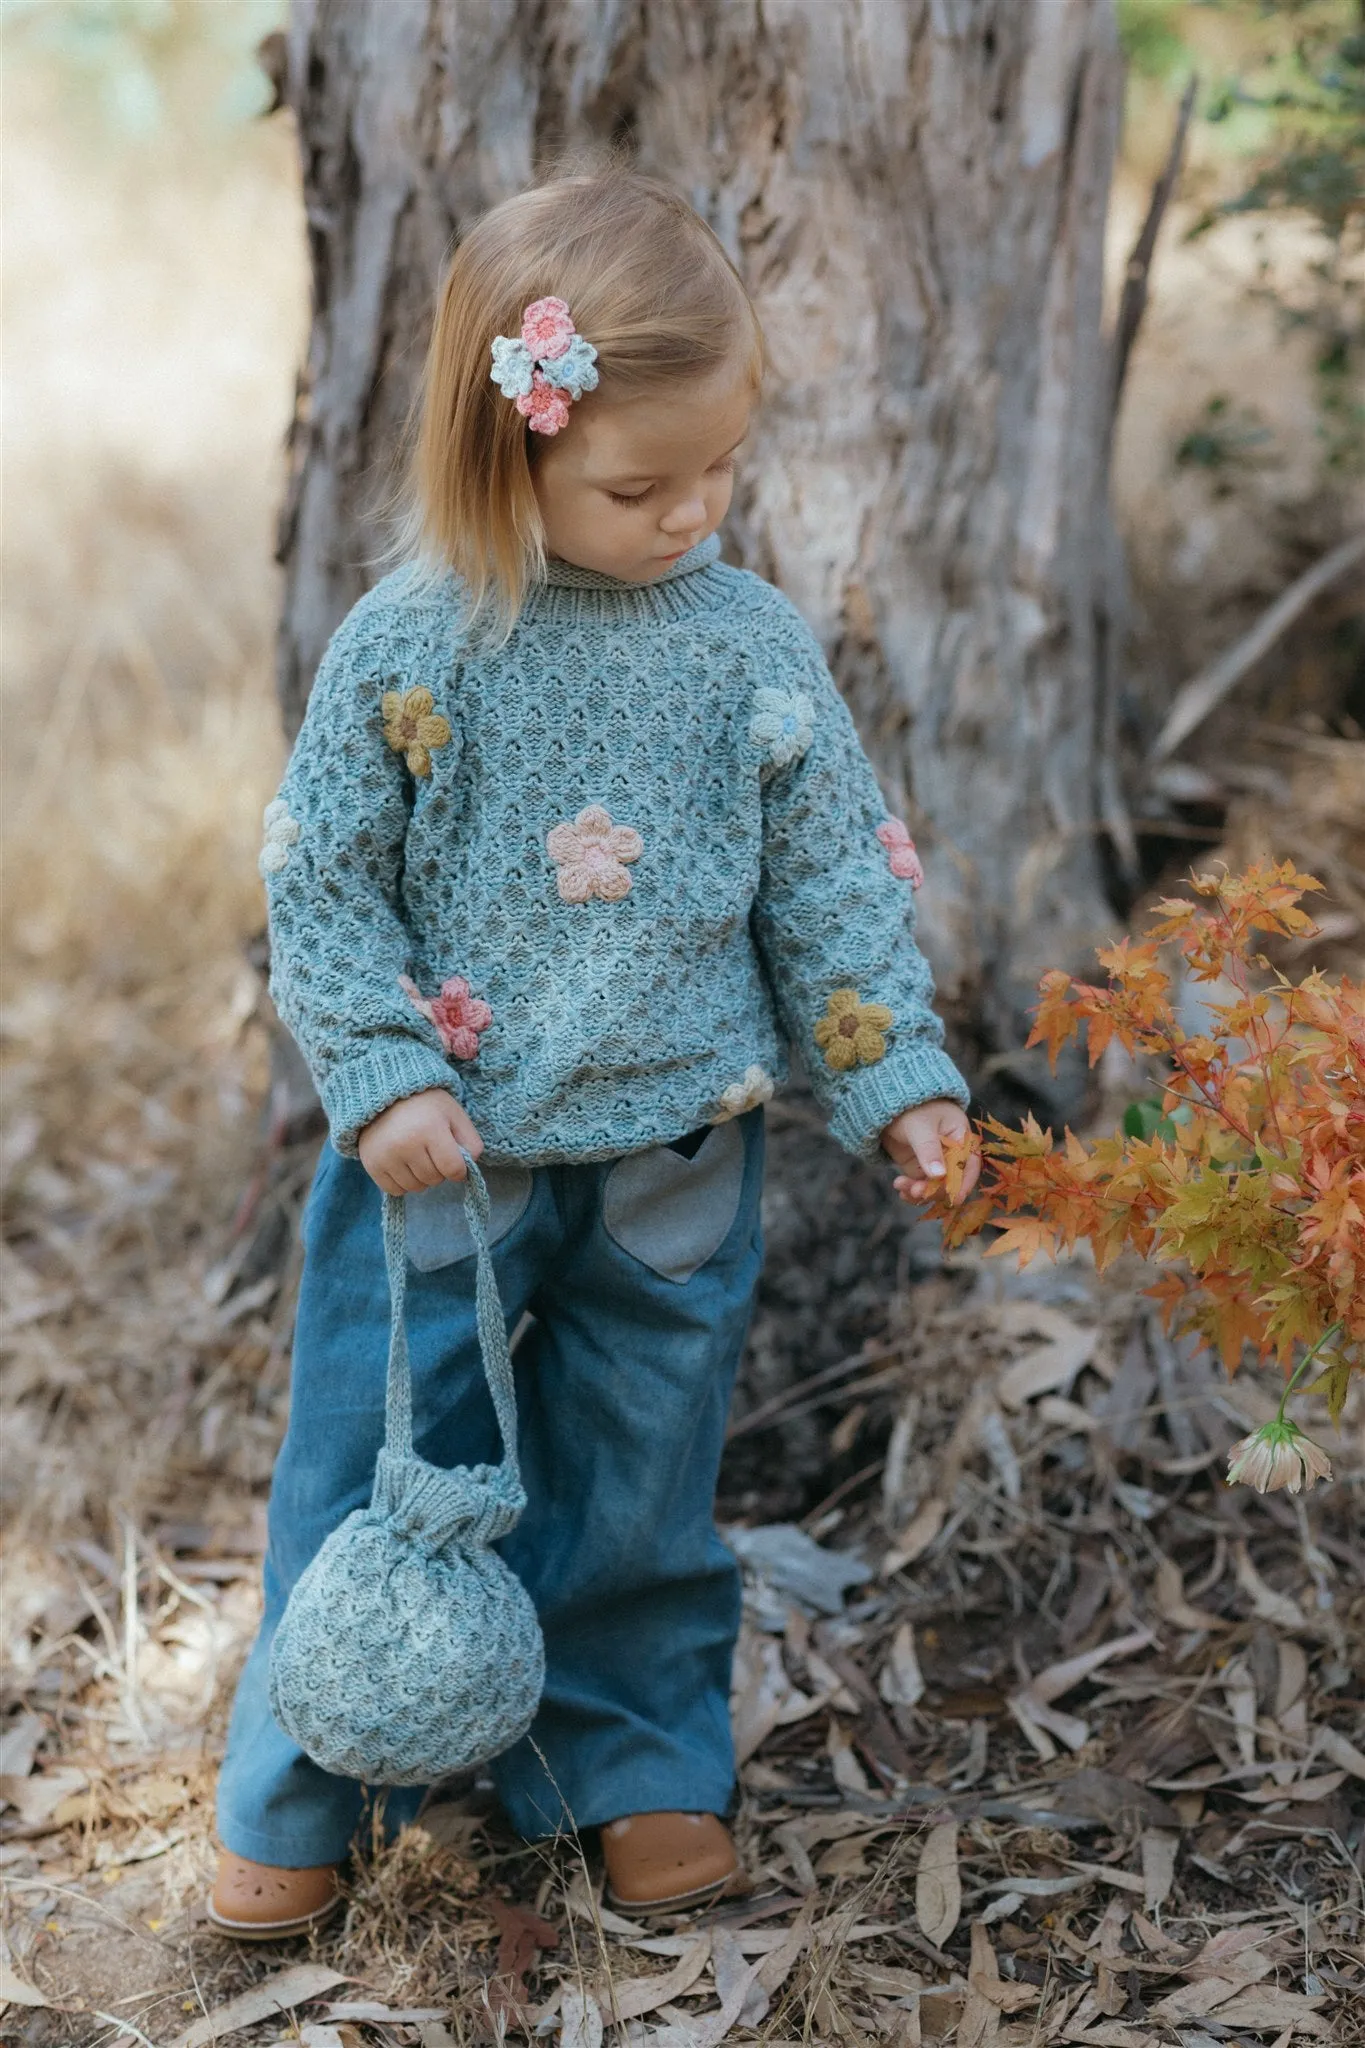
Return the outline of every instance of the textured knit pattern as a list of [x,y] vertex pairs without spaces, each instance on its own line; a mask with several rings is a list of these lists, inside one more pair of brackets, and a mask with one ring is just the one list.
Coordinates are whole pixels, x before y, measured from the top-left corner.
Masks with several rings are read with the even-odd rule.
[[385,1246],[391,1301],[386,1434],[369,1507],[353,1512],[327,1539],[294,1588],[271,1647],[270,1708],[281,1728],[324,1770],[375,1785],[427,1784],[499,1754],[528,1732],[544,1686],[544,1644],[527,1591],[490,1545],[513,1531],[526,1505],[517,1460],[515,1398],[506,1331],[487,1243],[489,1197],[479,1171],[468,1161],[464,1210],[476,1248],[479,1343],[506,1450],[503,1465],[441,1469],[413,1452],[411,1376],[404,1316],[407,1265],[404,1203],[385,1198]]
[[[408,1525],[422,1512],[413,1487],[391,1508],[381,1455],[374,1504],[354,1513],[331,1535],[296,1586],[272,1648],[270,1701],[274,1718],[316,1764],[336,1775],[379,1785],[427,1784],[500,1754],[527,1733],[543,1687],[543,1646],[528,1595],[495,1551],[455,1543],[445,1551],[430,1549]],[[430,1468],[433,1481],[448,1477]]]
[[[552,562],[502,648],[477,647],[461,629],[459,582],[423,586],[399,571],[357,603],[328,646],[272,817],[267,860],[275,1002],[311,1064],[340,1151],[354,1153],[360,1130],[393,1101],[437,1085],[464,1101],[491,1157],[543,1164],[604,1159],[667,1141],[729,1115],[754,1092],[754,1070],[780,1084],[794,1042],[840,1142],[873,1157],[879,1131],[904,1108],[941,1096],[968,1102],[965,1082],[944,1053],[927,964],[914,943],[913,888],[891,869],[879,833],[888,811],[814,636],[781,592],[720,560],[714,535],[647,586]],[[430,1002],[454,979],[492,1014],[470,1058],[452,1054],[407,989]],[[830,1044],[817,1027],[844,993],[891,1021]]]

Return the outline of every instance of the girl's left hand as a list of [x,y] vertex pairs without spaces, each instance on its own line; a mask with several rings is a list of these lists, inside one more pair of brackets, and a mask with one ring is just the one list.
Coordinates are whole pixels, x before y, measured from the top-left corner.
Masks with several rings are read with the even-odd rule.
[[[917,1203],[931,1199],[938,1192],[946,1171],[943,1154],[943,1140],[964,1141],[971,1130],[966,1113],[954,1100],[937,1099],[906,1110],[881,1132],[881,1145],[894,1161],[910,1171],[897,1177],[893,1187],[904,1202]],[[966,1162],[957,1202],[963,1201],[975,1185],[980,1173],[980,1156],[973,1154]]]

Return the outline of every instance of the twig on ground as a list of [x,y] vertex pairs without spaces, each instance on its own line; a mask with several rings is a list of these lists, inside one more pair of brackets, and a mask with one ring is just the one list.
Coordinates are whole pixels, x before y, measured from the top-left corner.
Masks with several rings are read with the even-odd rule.
[[1365,531],[1348,538],[1310,567],[1262,614],[1253,627],[1207,668],[1180,689],[1148,756],[1151,767],[1167,759],[1200,725],[1311,604],[1356,565],[1365,563]]

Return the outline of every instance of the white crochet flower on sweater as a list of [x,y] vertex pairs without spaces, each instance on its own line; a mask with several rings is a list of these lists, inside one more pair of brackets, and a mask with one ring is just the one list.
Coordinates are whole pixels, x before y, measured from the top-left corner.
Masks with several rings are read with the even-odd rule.
[[761,687],[755,691],[749,733],[750,742],[763,750],[772,766],[783,767],[803,755],[813,739],[815,708],[811,698],[803,693]]
[[724,1123],[770,1100],[774,1092],[774,1081],[760,1065],[751,1065],[746,1070],[742,1080],[731,1083],[720,1093],[718,1109],[711,1119],[712,1124]]
[[265,838],[258,864],[262,876],[278,873],[286,866],[291,848],[297,843],[301,835],[301,825],[290,813],[284,801],[278,797],[265,807],[263,819]]

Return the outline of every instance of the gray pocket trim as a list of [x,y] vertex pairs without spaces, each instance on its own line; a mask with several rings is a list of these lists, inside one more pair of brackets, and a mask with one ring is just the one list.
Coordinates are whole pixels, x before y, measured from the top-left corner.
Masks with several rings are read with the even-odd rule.
[[621,1160],[609,1171],[604,1188],[602,1218],[607,1233],[618,1246],[658,1275],[681,1285],[717,1252],[735,1222],[742,1193],[745,1159],[744,1139],[736,1122],[716,1125],[691,1160],[663,1145]]
[[[406,1200],[408,1259],[417,1271],[430,1272],[474,1255],[474,1247],[464,1215],[464,1183],[446,1182]],[[491,1246],[508,1234],[523,1214],[530,1199],[534,1180],[530,1169],[514,1164],[482,1166],[490,1202],[488,1237]]]

